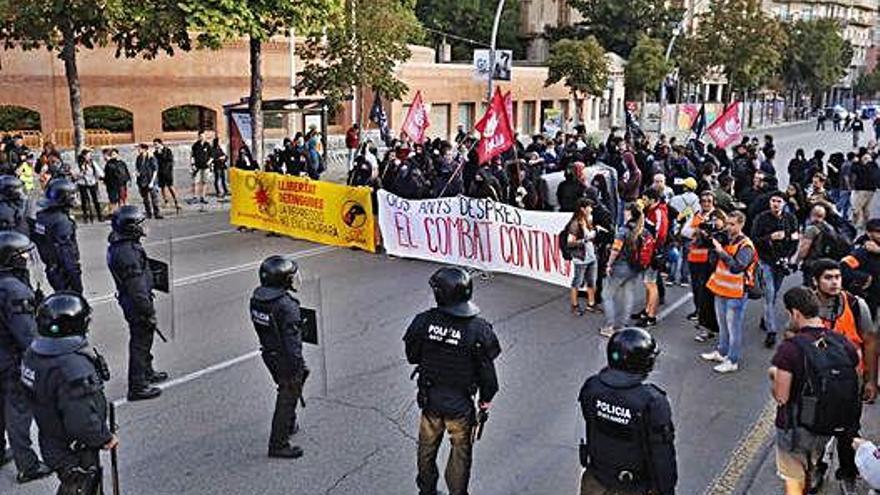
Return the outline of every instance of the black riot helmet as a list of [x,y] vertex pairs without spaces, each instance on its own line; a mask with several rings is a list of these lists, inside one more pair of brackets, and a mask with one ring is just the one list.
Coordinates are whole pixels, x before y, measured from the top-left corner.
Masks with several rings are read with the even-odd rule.
[[146,219],[145,215],[138,207],[131,205],[121,206],[117,211],[113,213],[111,224],[114,233],[129,237],[138,238],[146,236],[143,225]]
[[0,270],[17,269],[27,269],[30,254],[34,247],[29,238],[23,234],[17,231],[0,231]]
[[467,271],[459,267],[445,267],[437,270],[431,277],[429,283],[434,293],[435,299],[440,310],[450,315],[460,317],[474,317],[481,311],[471,300],[473,292],[473,282]]
[[0,199],[9,200],[21,200],[24,196],[24,187],[22,182],[19,178],[12,175],[0,175]]
[[59,207],[73,207],[75,204],[75,199],[77,192],[77,187],[69,180],[65,178],[57,178],[51,180],[48,184],[46,192],[45,206],[50,207],[56,206]]
[[659,352],[659,348],[653,336],[645,330],[640,328],[630,327],[621,330],[612,335],[607,346],[607,359],[609,368],[646,375],[652,371]]
[[36,321],[39,335],[51,338],[58,338],[76,335],[83,335],[87,333],[92,311],[91,307],[83,296],[75,292],[69,291],[60,291],[49,296],[38,306]]
[[274,255],[265,259],[260,266],[259,273],[261,286],[288,289],[296,291],[299,287],[299,271],[298,264],[291,258],[279,255]]

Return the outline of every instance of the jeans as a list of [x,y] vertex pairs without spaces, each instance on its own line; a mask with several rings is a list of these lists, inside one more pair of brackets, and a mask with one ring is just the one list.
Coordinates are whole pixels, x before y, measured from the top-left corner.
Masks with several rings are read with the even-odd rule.
[[778,333],[779,326],[776,318],[775,305],[784,277],[782,274],[774,270],[772,265],[760,260],[759,265],[762,274],[763,299],[763,319],[766,333],[770,334],[774,334]]
[[851,191],[847,190],[839,190],[837,199],[835,202],[835,206],[842,218],[846,220],[851,220],[851,212],[852,208],[851,197]]
[[145,214],[147,218],[157,217],[161,217],[158,203],[159,201],[159,197],[157,189],[153,187],[139,187],[139,192],[143,201]]
[[[214,182],[215,194],[217,197],[226,196],[229,194],[228,190],[226,174],[226,167],[214,167]],[[222,195],[220,193],[222,187]]]
[[[633,311],[635,291],[642,279],[641,274],[631,268],[625,263],[614,263],[611,276],[607,278],[603,296],[603,309],[607,325],[617,328],[622,328],[628,317]],[[623,311],[617,311],[621,296],[623,300]]]
[[467,495],[472,461],[472,423],[469,418],[447,418],[431,412],[423,412],[420,420],[417,461],[418,465],[418,474],[416,480],[420,495],[436,495],[439,476],[436,460],[444,431],[448,433],[451,445],[444,476],[450,495]]
[[742,347],[743,325],[746,304],[748,300],[746,296],[737,299],[721,297],[716,295],[714,303],[720,334],[719,339],[718,352],[734,364],[739,361]]
[[[83,220],[86,222],[91,222],[95,216],[99,222],[103,222],[103,217],[101,209],[101,205],[98,199],[98,185],[80,185],[78,186],[83,216]],[[93,208],[95,215],[91,213]]]

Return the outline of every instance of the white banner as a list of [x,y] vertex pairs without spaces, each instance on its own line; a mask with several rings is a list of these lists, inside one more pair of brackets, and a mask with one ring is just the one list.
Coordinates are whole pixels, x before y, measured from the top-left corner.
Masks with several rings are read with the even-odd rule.
[[487,271],[503,272],[536,279],[560,286],[571,286],[571,262],[562,258],[558,236],[571,217],[569,213],[528,211],[490,200],[470,198],[462,196],[424,200],[406,200],[384,190],[378,191],[379,221],[384,247],[390,255],[472,267]]

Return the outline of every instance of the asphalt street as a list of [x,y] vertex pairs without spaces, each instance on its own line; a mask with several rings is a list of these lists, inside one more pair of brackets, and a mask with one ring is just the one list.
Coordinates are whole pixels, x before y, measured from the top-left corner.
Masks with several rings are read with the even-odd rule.
[[[124,403],[128,331],[113,295],[113,285],[105,263],[107,224],[84,226],[79,231],[87,296],[95,306],[91,340],[108,358],[113,375],[106,392],[119,403],[121,485],[124,494],[415,494],[415,440],[418,412],[401,339],[411,316],[433,304],[427,280],[437,265],[234,230],[222,209],[201,213],[191,210],[148,225],[147,252],[172,264],[173,293],[156,298],[161,327],[171,342],[155,344],[156,368],[170,371],[172,378],[160,400]],[[503,351],[497,363],[501,386],[482,440],[476,445],[471,489],[474,494],[577,494],[580,475],[576,445],[584,430],[576,398],[584,379],[604,366],[606,340],[598,335],[600,316],[574,317],[569,314],[566,290],[536,281],[502,275],[476,280],[475,299],[498,332]],[[749,303],[744,356],[739,373],[719,377],[697,356],[711,347],[693,341],[694,328],[683,316],[692,309],[688,290],[675,286],[669,289],[660,324],[653,330],[663,350],[652,379],[667,389],[676,419],[680,493],[779,493],[778,481],[767,475],[767,441],[761,434],[762,413],[769,398],[765,373],[772,352],[764,349],[759,329],[760,303]],[[300,413],[301,432],[294,438],[306,451],[299,461],[270,460],[265,456],[274,394],[272,383],[257,354],[257,340],[247,314],[248,295],[257,283],[257,265],[267,255],[280,252],[297,254],[305,282],[301,295],[304,306],[319,307],[323,322],[320,347],[308,346],[305,352],[312,375],[305,389],[306,408]],[[768,131],[776,136],[782,185],[787,183],[784,170],[796,147],[849,150],[849,134],[813,133],[810,124]],[[20,486],[15,484],[12,466],[0,470],[0,493],[43,494],[55,492],[55,478]]]

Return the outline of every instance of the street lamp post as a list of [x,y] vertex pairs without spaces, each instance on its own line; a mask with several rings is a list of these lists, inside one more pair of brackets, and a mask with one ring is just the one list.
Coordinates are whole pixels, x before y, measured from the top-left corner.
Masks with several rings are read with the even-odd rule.
[[487,95],[487,102],[491,101],[493,94],[493,82],[495,63],[495,58],[497,35],[504,6],[506,0],[499,0],[497,7],[493,25],[489,57],[489,67]]
[[[662,133],[663,120],[665,113],[665,109],[667,101],[666,81],[665,75],[664,78],[661,82],[660,93],[660,112],[658,130],[658,134]],[[665,61],[668,62],[671,56],[672,49],[677,38],[682,32],[684,21],[684,19],[672,29],[672,36],[665,52]]]

